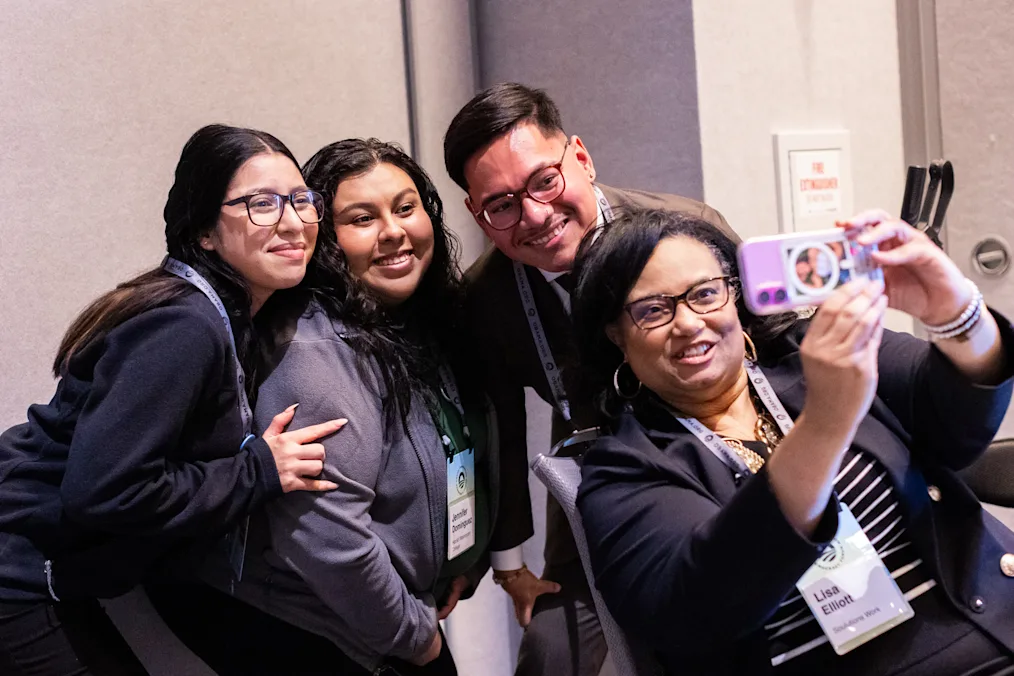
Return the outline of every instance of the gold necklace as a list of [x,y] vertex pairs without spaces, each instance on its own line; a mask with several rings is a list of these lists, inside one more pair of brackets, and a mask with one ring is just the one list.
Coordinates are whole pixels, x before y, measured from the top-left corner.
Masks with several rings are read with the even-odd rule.
[[757,473],[765,463],[765,459],[760,455],[754,451],[748,448],[738,439],[722,437],[723,441],[740,457],[749,469],[751,473]]
[[755,434],[756,438],[767,446],[771,454],[779,444],[783,438],[783,434],[778,426],[771,418],[768,412],[761,407],[755,425]]
[[[757,419],[755,423],[754,433],[757,440],[764,444],[768,450],[768,455],[772,454],[783,438],[781,431],[770,417],[762,403],[758,401],[756,396],[751,388],[751,396],[754,406],[757,411]],[[765,458],[756,452],[748,448],[741,440],[727,437],[721,437],[724,442],[742,459],[752,473],[757,473],[765,463]]]

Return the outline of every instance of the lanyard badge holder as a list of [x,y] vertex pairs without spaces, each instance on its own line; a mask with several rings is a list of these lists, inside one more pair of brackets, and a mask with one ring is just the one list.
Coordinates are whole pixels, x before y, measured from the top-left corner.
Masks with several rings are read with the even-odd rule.
[[838,522],[839,526],[835,536],[816,561],[796,583],[797,588],[838,655],[844,655],[914,616],[914,612],[847,505],[839,502]]
[[471,548],[475,543],[476,492],[475,459],[475,447],[470,436],[457,386],[452,374],[446,366],[441,366],[439,373],[442,383],[441,393],[455,408],[461,420],[461,440],[455,439],[449,423],[437,420],[447,459],[447,559],[452,560]]
[[[838,502],[838,529],[834,538],[814,563],[797,582],[796,586],[837,654],[843,655],[914,616],[914,612],[847,505]],[[739,476],[748,477],[752,472],[746,464],[719,436],[695,419],[681,417],[674,410],[672,415],[719,459]],[[760,367],[748,360],[744,364],[750,381],[762,402],[784,435],[792,429],[793,423]]]
[[[918,166],[909,166],[900,217],[914,227],[926,233],[937,246],[944,248],[940,237],[947,209],[954,190],[954,176],[952,164],[945,160],[934,160],[928,168]],[[927,174],[929,178],[928,185],[926,180]]]

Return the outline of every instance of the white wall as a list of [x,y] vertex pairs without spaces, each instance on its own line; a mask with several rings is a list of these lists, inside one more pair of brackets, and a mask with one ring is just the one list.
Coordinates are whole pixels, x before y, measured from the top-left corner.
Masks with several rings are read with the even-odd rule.
[[264,129],[280,137],[302,161],[323,144],[352,135],[372,135],[408,144],[408,121],[399,1],[395,0],[296,0],[282,7],[268,0],[249,0],[241,5],[223,0],[180,0],[170,3],[139,3],[128,0],[6,0],[0,30],[0,137],[3,141],[0,157],[0,312],[0,362],[4,368],[4,386],[0,391],[0,427],[23,421],[28,404],[49,399],[54,386],[48,370],[61,335],[75,314],[100,293],[143,269],[156,266],[164,252],[162,210],[183,142],[200,126],[216,121]]
[[[900,206],[905,177],[902,138],[897,37],[894,3],[877,0],[854,0],[850,2],[820,2],[816,0],[772,0],[760,3],[749,0],[695,0],[693,7],[705,201],[724,213],[733,228],[743,237],[778,233],[777,189],[772,139],[774,132],[840,129],[850,130],[855,209],[881,207],[896,212]],[[911,320],[898,314],[888,324],[893,328],[911,331]]]

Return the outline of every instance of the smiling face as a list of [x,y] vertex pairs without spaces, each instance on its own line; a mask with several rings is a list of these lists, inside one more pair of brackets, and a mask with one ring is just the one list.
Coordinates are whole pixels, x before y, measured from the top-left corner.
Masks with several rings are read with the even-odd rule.
[[[710,402],[735,385],[741,372],[744,356],[744,340],[733,294],[730,299],[722,308],[706,314],[697,314],[684,303],[680,303],[671,322],[658,328],[642,329],[636,326],[626,310],[607,329],[608,336],[621,350],[634,373],[644,385],[679,409],[681,403]],[[725,274],[719,262],[709,247],[689,237],[679,236],[664,239],[658,244],[626,299],[626,303],[661,294],[679,296],[698,283]]]
[[[246,280],[252,299],[252,313],[256,312],[274,291],[294,287],[302,280],[316,243],[318,224],[305,224],[298,216],[290,203],[286,203],[279,223],[274,226],[257,226],[250,221],[246,205],[242,203],[231,206],[223,206],[214,229],[199,241],[203,249],[215,252]],[[263,153],[250,158],[236,171],[226,190],[223,202],[264,191],[287,195],[306,188],[298,168],[287,156],[277,153]]]
[[414,293],[432,261],[434,249],[433,227],[414,182],[406,172],[392,164],[380,163],[365,173],[342,180],[338,186],[333,204],[334,223],[338,244],[347,257],[352,274],[361,279],[385,304],[396,305],[402,303]]
[[535,124],[521,124],[476,153],[465,164],[464,175],[469,187],[466,207],[474,214],[505,194],[518,194],[525,189],[534,174],[563,160],[561,170],[567,187],[560,196],[546,205],[526,196],[522,201],[520,223],[506,230],[496,230],[489,225],[481,214],[474,218],[498,249],[512,259],[551,272],[570,271],[581,238],[597,221],[598,209],[592,181],[595,175],[594,167],[589,153],[577,136],[571,137],[569,147],[563,134],[547,137]]

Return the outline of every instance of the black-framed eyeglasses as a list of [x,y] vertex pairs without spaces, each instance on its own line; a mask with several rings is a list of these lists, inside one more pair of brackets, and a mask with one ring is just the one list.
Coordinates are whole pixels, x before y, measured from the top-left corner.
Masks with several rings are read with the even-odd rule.
[[559,162],[539,170],[529,178],[523,190],[518,193],[507,193],[496,198],[475,214],[482,217],[495,230],[508,230],[520,222],[522,214],[522,200],[526,195],[536,201],[545,204],[549,203],[558,198],[566,190],[566,184],[562,169],[562,165],[570,143],[568,138]]
[[288,195],[282,195],[271,192],[263,192],[242,196],[224,203],[223,206],[234,206],[244,202],[250,221],[257,226],[272,227],[278,224],[282,217],[286,202],[290,203],[300,220],[308,224],[315,224],[321,221],[324,210],[324,200],[322,195],[314,190],[298,190]]
[[624,306],[636,327],[644,330],[656,328],[667,325],[673,320],[679,303],[683,302],[696,314],[708,314],[724,307],[732,295],[731,289],[737,284],[738,279],[730,276],[720,276],[700,281],[678,296],[663,294],[655,295],[636,300]]

